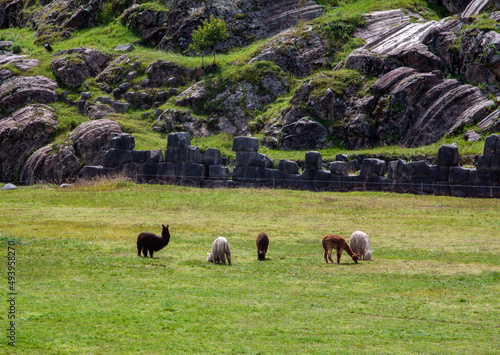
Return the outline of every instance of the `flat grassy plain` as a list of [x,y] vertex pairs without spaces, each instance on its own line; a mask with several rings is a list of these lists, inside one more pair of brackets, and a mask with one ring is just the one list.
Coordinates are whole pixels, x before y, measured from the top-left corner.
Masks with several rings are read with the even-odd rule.
[[[7,345],[8,303],[4,301],[0,315],[3,332],[0,353],[61,354],[124,354],[128,353],[161,354],[360,354],[495,354],[500,347],[500,201],[366,192],[338,193],[317,193],[301,191],[234,189],[200,189],[174,186],[140,185],[121,180],[110,180],[63,189],[46,185],[36,185],[0,193],[0,254],[7,260],[7,243],[16,243],[16,349]],[[356,265],[345,252],[340,265],[324,263],[320,241],[326,233],[337,233],[348,238],[354,230],[362,230],[369,234],[374,253],[372,261],[361,261]],[[137,257],[135,242],[140,231],[161,233],[161,223],[170,225],[171,243],[151,259]],[[213,240],[222,234],[230,242],[233,266],[213,265],[205,261]],[[266,261],[257,261],[255,239],[261,230],[271,237]],[[8,292],[6,262],[2,265],[2,301]]]

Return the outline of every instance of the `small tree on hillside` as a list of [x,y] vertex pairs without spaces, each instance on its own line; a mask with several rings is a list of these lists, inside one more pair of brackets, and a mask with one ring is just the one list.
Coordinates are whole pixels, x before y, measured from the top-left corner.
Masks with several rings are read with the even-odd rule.
[[212,14],[209,20],[205,18],[203,25],[200,25],[197,30],[192,32],[192,38],[193,42],[190,46],[193,50],[201,52],[202,58],[202,66],[204,65],[203,60],[203,51],[207,49],[212,49],[214,57],[213,64],[216,60],[216,52],[215,48],[217,44],[226,40],[229,36],[226,31],[226,26],[225,22],[221,19],[215,18]]

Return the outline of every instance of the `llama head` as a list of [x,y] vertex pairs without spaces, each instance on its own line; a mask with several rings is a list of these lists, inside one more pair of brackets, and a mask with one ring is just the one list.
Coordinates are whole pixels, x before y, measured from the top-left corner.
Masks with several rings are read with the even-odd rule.
[[169,225],[168,225],[165,227],[162,223],[162,229],[163,231],[166,230],[168,231]]
[[359,257],[357,254],[353,254],[352,257],[353,261],[356,263],[358,263]]
[[212,253],[206,253],[208,254],[207,258],[207,262],[209,262],[213,263],[213,258]]
[[258,260],[262,260],[265,259],[265,252],[261,250],[258,250]]
[[365,250],[364,257],[365,260],[371,260],[372,256],[372,254],[373,250]]

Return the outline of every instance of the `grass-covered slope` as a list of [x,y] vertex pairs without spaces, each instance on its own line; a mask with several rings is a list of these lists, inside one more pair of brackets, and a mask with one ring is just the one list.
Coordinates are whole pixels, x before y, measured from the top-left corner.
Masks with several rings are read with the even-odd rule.
[[[201,57],[194,56],[190,53],[177,53],[160,51],[148,45],[141,45],[141,35],[133,25],[134,17],[138,10],[125,17],[121,13],[131,4],[121,1],[104,1],[103,11],[98,15],[98,25],[92,28],[73,31],[68,39],[52,42],[54,52],[71,48],[86,47],[94,48],[114,57],[120,55],[113,50],[117,45],[133,43],[136,49],[128,55],[139,62],[139,76],[130,84],[138,83],[145,78],[145,70],[151,62],[161,59],[165,61],[173,61],[183,66],[194,68],[201,67]],[[311,26],[327,34],[331,61],[322,70],[328,70],[344,59],[353,49],[362,45],[363,41],[352,37],[355,26],[363,26],[363,14],[372,11],[399,8],[418,13],[427,19],[438,19],[449,14],[441,7],[437,7],[422,0],[346,1],[319,0],[326,10],[323,16],[312,21]],[[473,156],[482,153],[483,146],[481,142],[472,143],[464,141],[461,136],[447,137],[431,146],[414,149],[405,149],[398,147],[382,147],[361,152],[348,152],[345,146],[336,143],[335,137],[331,137],[330,147],[320,151],[325,159],[333,159],[338,152],[353,154],[383,154],[410,157],[435,155],[440,144],[456,142],[463,156]],[[41,75],[55,79],[50,67],[53,56],[44,49],[35,38],[39,29],[25,27],[0,30],[0,39],[13,41],[19,53],[41,61],[40,66],[22,73],[9,64],[8,69],[19,75]],[[230,78],[241,80],[255,80],[255,71],[249,70],[247,63],[270,39],[258,41],[247,47],[234,49],[217,55],[218,69],[205,75],[204,80],[222,82]],[[167,135],[153,130],[153,109],[146,112],[138,110],[130,110],[125,114],[117,114],[110,117],[120,123],[125,132],[133,134],[136,139],[136,147],[143,150],[165,148]],[[262,127],[278,115],[286,108],[293,93],[304,81],[318,77],[318,73],[313,73],[310,77],[296,79],[290,93],[282,96],[259,111],[253,112],[254,118],[253,126]],[[75,106],[58,102],[52,105],[58,112],[59,125],[55,142],[61,142],[67,139],[70,131],[88,118],[79,114]],[[230,140],[225,133],[207,138],[193,138],[192,143],[203,148],[210,146],[220,148],[225,156],[232,157],[230,149]],[[77,100],[82,92],[90,92],[94,98],[103,94],[95,79],[88,79],[85,84],[76,89],[70,89],[61,85],[60,92],[69,91],[69,100]],[[303,159],[304,152],[285,152],[263,147],[263,152],[274,158]],[[169,12],[169,3],[162,1],[146,1],[137,9],[149,9]],[[343,82],[334,81],[328,82],[318,82],[319,87],[324,84],[342,90]],[[173,108],[186,110],[175,105],[175,98],[171,98],[160,109]],[[366,91],[375,78],[363,77],[364,86],[359,88]],[[210,118],[210,112],[196,112],[192,114],[206,120]],[[262,138],[262,131],[257,131],[252,134]],[[195,82],[185,82],[184,89]],[[297,28],[298,32],[306,24],[301,23]]]

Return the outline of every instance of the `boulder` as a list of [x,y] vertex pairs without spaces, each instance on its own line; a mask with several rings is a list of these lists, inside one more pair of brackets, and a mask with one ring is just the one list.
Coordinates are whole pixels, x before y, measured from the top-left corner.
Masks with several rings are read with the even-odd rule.
[[296,122],[283,126],[282,130],[282,134],[279,140],[279,145],[281,149],[290,150],[295,150],[318,149],[323,147],[327,137],[327,131],[323,125],[316,121],[305,117]]
[[211,134],[206,123],[204,123],[197,118],[192,116],[190,111],[180,111],[172,109],[165,109],[158,117],[153,126],[154,130],[167,133],[180,131],[182,132],[186,132],[195,137],[209,137]]
[[58,122],[55,110],[48,106],[42,105],[30,105],[15,112],[10,116],[0,121],[0,180],[5,182],[14,181],[21,167],[32,152],[38,148],[48,143],[51,136],[55,133]]
[[72,181],[76,178],[81,166],[81,161],[76,155],[74,147],[68,144],[58,144],[54,145],[50,144],[41,148],[31,155],[22,169],[19,180],[24,184],[32,184],[44,182],[54,183],[59,185],[65,182]]
[[19,188],[15,185],[11,183],[9,183],[5,184],[2,188],[1,191],[4,191],[15,190]]
[[0,83],[0,114],[7,114],[13,112],[21,107],[32,103],[49,104],[57,101],[57,95],[55,91],[58,87],[58,83],[53,80],[42,76],[28,77],[23,77],[13,76]]
[[109,149],[110,141],[123,132],[120,126],[117,122],[107,119],[100,119],[92,121],[86,121],[81,124],[70,133],[69,139],[73,141],[76,152],[81,158],[85,165],[101,165],[104,153]]
[[87,48],[78,48],[57,52],[55,56],[63,56],[52,60],[51,69],[60,82],[71,88],[77,88],[82,85],[85,80],[101,73],[106,67],[110,58],[98,50]]

